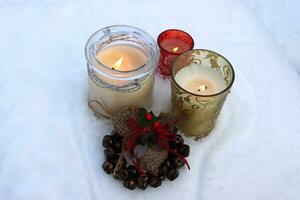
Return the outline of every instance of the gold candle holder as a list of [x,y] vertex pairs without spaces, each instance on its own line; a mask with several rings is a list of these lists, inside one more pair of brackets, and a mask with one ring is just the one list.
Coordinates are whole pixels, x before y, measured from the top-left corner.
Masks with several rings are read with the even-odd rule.
[[187,136],[194,137],[197,139],[208,135],[213,128],[216,120],[221,110],[232,85],[233,85],[235,75],[233,67],[227,59],[218,53],[212,51],[201,49],[195,49],[183,54],[176,59],[172,67],[171,72],[172,109],[174,112],[178,120],[178,128]]

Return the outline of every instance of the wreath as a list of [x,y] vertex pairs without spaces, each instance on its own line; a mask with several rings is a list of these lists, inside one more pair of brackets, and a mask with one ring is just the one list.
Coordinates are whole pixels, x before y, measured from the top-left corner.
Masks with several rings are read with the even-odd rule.
[[130,107],[122,111],[113,118],[113,123],[114,129],[110,135],[104,135],[102,143],[104,148],[105,160],[102,166],[103,170],[108,174],[112,174],[114,178],[123,181],[123,185],[128,189],[133,190],[137,187],[144,190],[149,185],[155,188],[161,185],[163,180],[166,178],[172,181],[179,176],[179,169],[186,165],[188,169],[191,169],[186,159],[189,155],[190,149],[188,145],[184,143],[184,139],[177,133],[176,122],[171,115],[162,112],[159,116],[155,116],[153,112],[148,112],[143,108]]

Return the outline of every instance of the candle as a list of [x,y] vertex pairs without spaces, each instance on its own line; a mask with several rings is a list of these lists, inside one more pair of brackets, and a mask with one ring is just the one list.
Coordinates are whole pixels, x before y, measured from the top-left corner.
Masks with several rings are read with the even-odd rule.
[[158,36],[157,42],[160,49],[160,60],[158,65],[158,69],[160,73],[163,77],[167,77],[170,76],[170,69],[173,62],[176,58],[178,56],[183,53],[193,49],[194,43],[192,37],[187,33],[181,30],[174,29],[170,29],[163,32]]
[[[134,46],[130,45],[115,45],[98,51],[96,55],[96,59],[104,65],[116,71],[125,72],[132,71],[145,65],[147,61],[147,57],[146,56],[142,51],[142,50]],[[116,80],[107,78],[98,74],[97,76],[102,79],[106,82],[116,86],[121,86],[129,83],[127,82],[129,81],[120,80]],[[110,72],[107,73],[111,74]]]
[[[152,99],[152,93],[154,81],[154,76],[152,75],[145,80],[141,88],[137,90],[129,92],[119,91],[121,90],[112,90],[111,88],[99,87],[90,80],[90,98],[98,100],[96,102],[92,101],[92,103],[98,112],[102,113],[102,115],[109,116],[113,115],[119,111],[125,106],[134,105],[144,107],[149,107],[151,103]],[[110,47],[99,50],[96,56],[97,60],[106,66],[116,71],[126,72],[138,69],[140,67],[144,66],[147,61],[147,57],[141,50],[136,47],[129,45],[116,45]],[[131,81],[123,80],[117,80],[108,78],[98,73],[97,76],[107,83],[111,85],[120,87],[131,83]]]
[[106,66],[110,67],[115,70],[122,71],[131,71],[136,69],[146,64],[147,59],[146,55],[139,49],[133,46],[129,45],[116,45],[111,47],[110,47],[99,51],[96,56],[97,60],[104,64]]
[[[113,89],[109,87],[100,87],[95,83],[93,79],[89,78],[89,105],[97,115],[101,115],[106,117],[111,118],[123,108],[127,106],[136,106],[141,107],[150,108],[152,103],[152,95],[154,83],[154,76],[153,74],[141,83],[140,88],[136,89],[133,88],[131,92],[130,88],[128,91],[124,90]],[[112,82],[123,83],[128,81],[110,81]]]
[[175,75],[175,80],[181,87],[190,92],[197,95],[211,95],[220,92],[226,88],[226,83],[224,79],[220,74],[211,68],[209,67],[199,67],[193,64],[189,66],[184,68],[183,68],[177,72],[176,77]]
[[103,116],[111,118],[123,108],[129,106],[134,106],[150,108],[152,101],[152,95],[154,84],[154,69],[157,64],[159,55],[157,45],[151,36],[145,32],[137,28],[129,26],[122,25],[108,27],[101,29],[91,36],[86,45],[86,55],[88,63],[89,87],[89,105],[96,115]]
[[234,80],[234,71],[230,63],[221,55],[212,51],[197,49],[185,53],[178,57],[173,65],[171,73],[172,105],[172,109],[175,115],[178,119],[178,128],[185,133],[185,135],[199,138],[207,135],[213,128],[216,120],[221,110],[232,85]]
[[175,38],[165,38],[165,39],[161,41],[160,46],[167,51],[176,54],[181,54],[185,52],[190,50],[190,45],[183,41],[181,37],[177,37]]

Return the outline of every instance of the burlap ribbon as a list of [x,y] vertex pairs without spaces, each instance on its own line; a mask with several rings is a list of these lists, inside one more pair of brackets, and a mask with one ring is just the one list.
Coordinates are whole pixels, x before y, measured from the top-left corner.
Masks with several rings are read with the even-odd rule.
[[115,129],[120,135],[124,137],[123,142],[123,149],[120,157],[118,161],[115,170],[115,174],[121,167],[122,163],[122,158],[125,157],[129,158],[129,160],[132,160],[133,164],[138,166],[142,168],[142,170],[148,173],[157,176],[160,165],[165,161],[168,156],[168,151],[162,148],[156,144],[147,144],[145,151],[142,155],[137,155],[133,152],[129,152],[125,150],[124,145],[132,135],[133,131],[128,125],[128,121],[133,119],[138,120],[138,107],[128,107],[122,111],[113,118],[113,125]]

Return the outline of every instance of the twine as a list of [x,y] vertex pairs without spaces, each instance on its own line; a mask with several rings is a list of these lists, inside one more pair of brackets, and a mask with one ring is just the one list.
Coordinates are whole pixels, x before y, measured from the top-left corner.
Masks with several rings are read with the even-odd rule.
[[[88,103],[89,108],[92,109],[95,114],[99,116],[106,117],[104,118],[112,119],[112,113],[106,108],[105,107],[105,106],[98,101],[96,100],[90,100]],[[94,107],[90,104],[95,103],[102,108],[105,113],[106,111],[106,115],[97,111],[94,109],[92,108]]]

